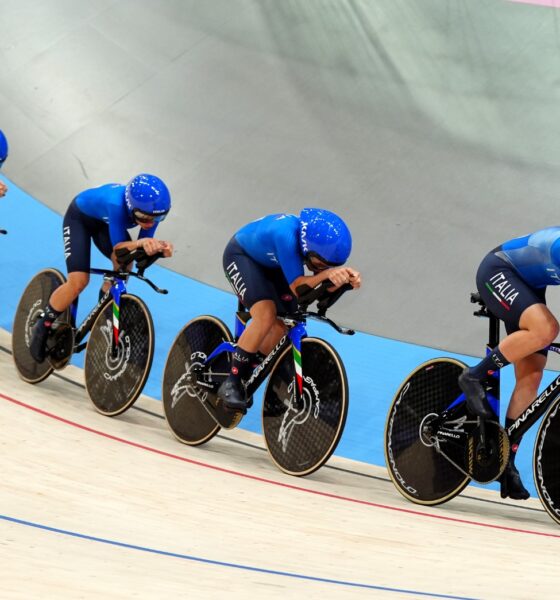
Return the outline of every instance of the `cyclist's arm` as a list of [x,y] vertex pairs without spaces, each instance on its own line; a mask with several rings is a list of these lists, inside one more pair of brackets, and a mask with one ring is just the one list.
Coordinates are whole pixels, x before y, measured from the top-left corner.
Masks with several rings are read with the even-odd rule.
[[173,246],[170,242],[144,237],[137,240],[127,241],[120,242],[113,247],[113,257],[117,249],[123,248],[130,250],[141,248],[143,248],[147,255],[151,256],[156,253],[161,252],[165,258],[173,255]]
[[313,288],[328,278],[334,285],[327,290],[331,292],[337,289],[346,283],[350,283],[354,289],[361,286],[361,278],[360,273],[349,267],[334,267],[325,269],[316,274],[309,276],[304,275],[297,278],[291,283],[290,288],[297,296],[297,288],[301,285],[306,285]]
[[297,288],[302,285],[306,285],[310,287],[310,288],[314,288],[327,278],[326,270],[314,275],[309,276],[307,275],[303,275],[296,278],[290,285],[291,290],[297,298]]

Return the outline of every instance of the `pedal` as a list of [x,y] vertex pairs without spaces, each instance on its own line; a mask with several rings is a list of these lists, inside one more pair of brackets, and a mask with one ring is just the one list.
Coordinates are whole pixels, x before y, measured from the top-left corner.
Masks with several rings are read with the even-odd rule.
[[52,367],[56,370],[60,370],[67,366],[72,357],[74,345],[74,331],[70,324],[66,323],[59,323],[52,331],[47,341],[47,358]]
[[484,421],[484,443],[481,443],[481,428],[480,424],[475,427],[469,437],[465,450],[465,464],[468,475],[475,481],[482,483],[489,483],[497,479],[502,473],[506,467],[510,452],[509,440],[504,428],[494,421]]

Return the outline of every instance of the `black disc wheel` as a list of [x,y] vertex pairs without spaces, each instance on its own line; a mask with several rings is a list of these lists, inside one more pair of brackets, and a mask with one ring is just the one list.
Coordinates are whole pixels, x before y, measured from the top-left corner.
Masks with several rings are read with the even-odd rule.
[[545,509],[554,521],[560,524],[560,400],[556,400],[548,410],[542,420],[536,439],[533,461],[534,478],[538,494]]
[[390,477],[397,488],[406,498],[418,504],[431,505],[446,502],[458,494],[468,485],[470,478],[455,467],[451,461],[438,451],[438,447],[457,464],[463,467],[468,436],[463,433],[462,421],[466,420],[466,416],[459,418],[454,426],[447,425],[442,436],[431,430],[431,423],[461,395],[457,380],[466,365],[454,359],[438,358],[420,365],[404,382],[395,395],[387,417],[385,432],[385,457]]
[[[102,310],[94,322],[86,348],[85,367],[86,390],[97,411],[107,416],[114,416],[122,413],[131,407],[140,394],[148,377],[152,363],[154,346],[154,330],[151,316],[147,307],[141,299],[133,295],[122,294],[118,310],[114,302],[109,302]],[[118,329],[118,340],[114,340]]]
[[[304,476],[314,472],[326,462],[335,450],[344,429],[348,408],[348,383],[343,363],[335,350],[326,341],[316,338],[303,338],[301,358],[292,346],[288,347],[279,358],[271,372],[264,396],[262,419],[265,442],[272,459],[279,469],[291,475]],[[303,393],[298,400],[296,366],[301,365]]]
[[[17,307],[13,326],[12,343],[13,358],[19,375],[24,381],[35,384],[47,378],[54,369],[48,360],[38,364],[32,357],[29,350],[31,339],[32,328],[42,313],[52,293],[67,280],[59,270],[50,268],[37,273],[28,284],[23,293]],[[66,311],[54,322],[53,331],[57,324],[67,318],[68,311]]]
[[[205,360],[220,343],[233,340],[230,331],[222,321],[212,316],[200,316],[187,323],[176,338],[169,352],[165,367],[163,379],[162,398],[165,417],[170,428],[177,439],[183,443],[195,446],[207,442],[218,433],[220,427],[203,406],[202,401],[216,403],[216,393],[212,390],[217,388],[230,372],[230,355],[227,351],[219,355],[212,363],[211,367],[207,372],[203,367]],[[210,386],[202,387],[193,382],[194,373]]]

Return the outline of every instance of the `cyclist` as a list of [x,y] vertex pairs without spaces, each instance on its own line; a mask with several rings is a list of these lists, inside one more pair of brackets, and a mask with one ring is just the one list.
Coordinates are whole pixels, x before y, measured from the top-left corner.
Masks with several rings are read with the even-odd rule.
[[[515,372],[515,387],[506,413],[505,428],[509,428],[536,396],[547,359],[547,348],[559,334],[559,324],[546,305],[545,294],[547,285],[560,285],[560,227],[551,227],[505,242],[490,252],[481,262],[476,277],[478,291],[490,311],[505,324],[507,335],[486,357],[475,366],[465,369],[459,378],[459,384],[466,396],[467,405],[474,414],[488,418],[493,416],[480,381],[487,376],[488,371],[496,371],[512,362]],[[528,499],[530,494],[524,486],[514,463],[518,444],[512,446],[510,460],[501,479],[501,496],[516,499]]]
[[[115,270],[119,268],[114,251],[123,248],[130,250],[142,247],[148,256],[161,252],[166,257],[173,255],[173,246],[168,242],[153,238],[157,226],[167,215],[171,207],[171,198],[165,183],[155,175],[139,174],[126,185],[108,184],[81,192],[70,204],[63,221],[63,234],[64,250],[69,280],[54,291],[49,299],[42,316],[34,327],[29,351],[36,362],[44,361],[46,354],[46,343],[50,328],[55,319],[77,298],[89,282],[91,240],[106,257],[111,258]],[[141,227],[137,240],[132,240],[127,230],[137,226]],[[105,282],[100,293],[108,290],[111,283]]]
[[[252,318],[239,340],[233,356],[230,374],[218,389],[218,396],[228,408],[245,412],[249,406],[242,382],[248,379],[258,359],[257,353],[268,354],[286,333],[285,325],[276,316],[297,310],[298,286],[306,285],[312,288],[328,278],[332,283],[331,292],[349,282],[355,289],[361,286],[361,274],[352,268],[342,266],[350,255],[352,243],[350,231],[342,219],[331,211],[315,208],[304,208],[299,216],[288,214],[273,214],[247,224],[238,231],[226,246],[223,257],[223,265],[226,277],[240,301],[249,311]],[[304,275],[304,264],[311,271],[312,275]]]
[[[8,143],[4,134],[0,129],[0,169],[8,156]],[[8,189],[6,185],[0,180],[0,198],[6,195]]]

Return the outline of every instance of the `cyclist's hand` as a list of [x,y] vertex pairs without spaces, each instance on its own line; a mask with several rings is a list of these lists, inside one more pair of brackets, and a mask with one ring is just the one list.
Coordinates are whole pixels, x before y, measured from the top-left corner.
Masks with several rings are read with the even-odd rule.
[[349,268],[348,267],[349,277],[349,282],[355,290],[361,286],[361,274],[357,271],[353,269]]
[[345,267],[336,267],[328,269],[322,272],[325,273],[325,278],[330,280],[333,283],[333,287],[328,289],[328,291],[333,291],[338,288],[347,283],[351,283],[351,274],[356,272]]
[[164,251],[163,243],[159,240],[151,238],[142,238],[141,244],[145,252],[148,256],[152,256],[157,253]]
[[162,242],[163,246],[162,252],[164,257],[171,257],[173,254],[174,249],[173,245],[169,242]]
[[0,182],[0,198],[5,196],[8,190],[7,186],[1,181]]

